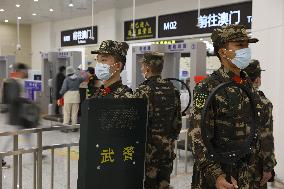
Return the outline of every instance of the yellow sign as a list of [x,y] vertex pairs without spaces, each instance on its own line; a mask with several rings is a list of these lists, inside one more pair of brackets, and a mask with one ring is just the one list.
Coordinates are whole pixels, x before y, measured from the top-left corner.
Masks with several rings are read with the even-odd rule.
[[161,41],[153,42],[156,44],[174,44],[177,42],[174,40],[164,40],[166,41]]
[[124,161],[133,160],[134,151],[134,147],[132,146],[128,147],[125,147],[123,150]]
[[102,157],[101,164],[104,163],[109,163],[107,162],[112,163],[114,162],[114,158],[113,157],[115,153],[114,153],[113,149],[109,148],[110,149],[104,150],[102,151],[101,156]]
[[125,22],[125,40],[137,40],[142,39],[155,38],[156,32],[156,19],[154,16],[153,18],[149,18],[137,20],[135,20],[135,27],[134,24],[132,21]]

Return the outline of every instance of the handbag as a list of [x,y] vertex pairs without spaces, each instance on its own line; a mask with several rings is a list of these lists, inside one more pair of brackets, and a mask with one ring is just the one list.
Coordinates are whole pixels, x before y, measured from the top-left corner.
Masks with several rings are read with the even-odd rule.
[[61,98],[57,100],[57,105],[60,106],[64,106],[64,98]]

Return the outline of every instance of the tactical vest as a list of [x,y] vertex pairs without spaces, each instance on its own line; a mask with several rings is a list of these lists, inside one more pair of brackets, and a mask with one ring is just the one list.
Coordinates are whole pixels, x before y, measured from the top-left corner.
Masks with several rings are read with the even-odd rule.
[[257,105],[257,110],[259,113],[260,123],[259,121],[260,125],[258,125],[262,128],[264,128],[268,126],[268,127],[270,126],[265,124],[270,120],[267,119],[270,119],[270,111],[272,111],[272,105],[271,103],[266,97],[262,91],[257,91],[257,93],[260,99],[259,101],[260,101]]
[[176,115],[174,115],[176,106],[175,103],[175,88],[173,84],[169,81],[158,82],[157,80],[147,80],[144,84],[150,87],[151,91],[149,97],[149,103],[151,103],[152,109],[149,114],[150,119],[149,120],[148,127],[148,131],[149,131],[151,135],[149,136],[156,135],[168,136],[171,135],[173,122]]
[[[216,149],[223,151],[229,150],[239,149],[238,143],[242,143],[246,138],[248,134],[247,127],[247,123],[248,125],[252,123],[252,119],[249,113],[252,112],[251,111],[248,99],[243,98],[248,98],[245,93],[239,89],[235,87],[231,87],[224,90],[218,94],[224,98],[222,101],[217,100],[217,98],[214,99],[212,106],[214,114],[214,137],[212,141]],[[211,76],[212,76],[215,85],[217,86],[223,82],[221,76],[214,72]],[[240,104],[240,101],[244,102],[246,100],[247,102]]]

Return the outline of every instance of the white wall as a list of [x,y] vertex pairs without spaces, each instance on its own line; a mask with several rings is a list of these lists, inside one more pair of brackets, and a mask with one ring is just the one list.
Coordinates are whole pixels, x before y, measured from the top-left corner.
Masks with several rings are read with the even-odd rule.
[[30,66],[31,64],[31,27],[30,25],[20,24],[20,38],[21,50],[19,51],[16,50],[17,38],[17,26],[16,24],[4,23],[0,23],[0,56],[13,55],[17,56],[16,57],[16,62],[22,62]]
[[32,39],[31,37],[32,49],[32,69],[39,70],[41,70],[41,52],[47,52],[50,50],[51,44],[51,23],[49,22],[46,23],[34,24],[33,23],[31,31]]
[[[284,80],[282,72],[284,68],[283,64],[284,56],[283,50],[284,48],[284,1],[282,0],[266,1],[268,0],[253,0],[253,23],[252,28],[253,36],[257,37],[260,41],[260,42],[252,46],[253,58],[257,59],[260,61],[262,68],[266,70],[266,71],[262,73],[262,86],[261,88],[267,96],[272,102],[274,106],[273,114],[274,118],[274,132],[276,151],[276,155],[278,163],[276,170],[277,176],[282,180],[284,180],[284,157],[283,144],[284,128],[282,124],[284,121],[284,100],[283,96],[284,92]],[[268,11],[265,15],[264,11]],[[269,12],[267,8],[267,7],[269,7]]]
[[[61,31],[66,30],[78,28],[91,26],[91,16],[81,17],[67,20],[48,22],[37,24],[33,24],[32,27],[32,69],[40,69],[41,65],[41,57],[39,52],[57,51],[61,46]],[[116,30],[116,24],[117,14],[117,10],[112,9],[106,11],[100,12],[94,16],[94,24],[99,26],[98,29],[98,43],[100,43],[104,40],[109,39],[115,40],[117,35]],[[92,46],[95,48],[98,48],[97,44]],[[71,47],[69,48],[64,48],[65,50],[72,49]],[[88,53],[84,56],[90,56]]]

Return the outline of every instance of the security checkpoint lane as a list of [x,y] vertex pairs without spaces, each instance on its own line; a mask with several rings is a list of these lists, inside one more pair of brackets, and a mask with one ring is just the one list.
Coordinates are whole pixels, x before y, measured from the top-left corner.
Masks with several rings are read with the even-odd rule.
[[[54,188],[58,188],[62,189],[66,188],[67,178],[67,148],[63,148],[59,149],[56,149],[54,153],[55,155]],[[190,156],[190,160],[188,163],[189,165],[187,174],[184,173],[184,169],[185,163],[184,164],[185,155],[184,151],[180,151],[180,157],[178,160],[178,175],[176,176],[172,172],[171,181],[171,186],[176,189],[186,189],[190,188],[191,179],[192,173],[192,157]],[[67,133],[63,133],[59,131],[53,131],[51,132],[47,132],[43,134],[43,145],[59,144],[75,142],[79,142],[79,133],[72,133],[74,132]],[[33,155],[27,154],[29,155],[23,155],[23,188],[32,188],[33,184]],[[71,189],[76,189],[77,184],[78,166],[79,151],[78,147],[72,147],[70,151],[71,163],[70,171],[71,179],[70,178],[71,185]],[[42,178],[43,188],[50,188],[51,170],[51,150],[47,150],[42,153],[47,156],[43,160],[43,174]],[[12,167],[8,169],[3,169],[3,188],[11,188],[12,184],[13,176],[12,177]],[[15,129],[14,127],[6,124],[5,122],[6,118],[6,114],[0,114],[0,132],[10,131]],[[20,136],[19,141],[20,145],[18,146],[27,148],[29,147],[25,138]],[[41,127],[49,127],[51,122],[43,120],[41,122]],[[12,165],[13,158],[9,157],[5,159],[8,164]],[[0,138],[1,144],[7,140],[7,136],[3,138]],[[35,147],[35,142],[36,138],[33,135],[33,144]],[[12,143],[10,148],[12,150]],[[280,186],[276,188],[282,188]]]

